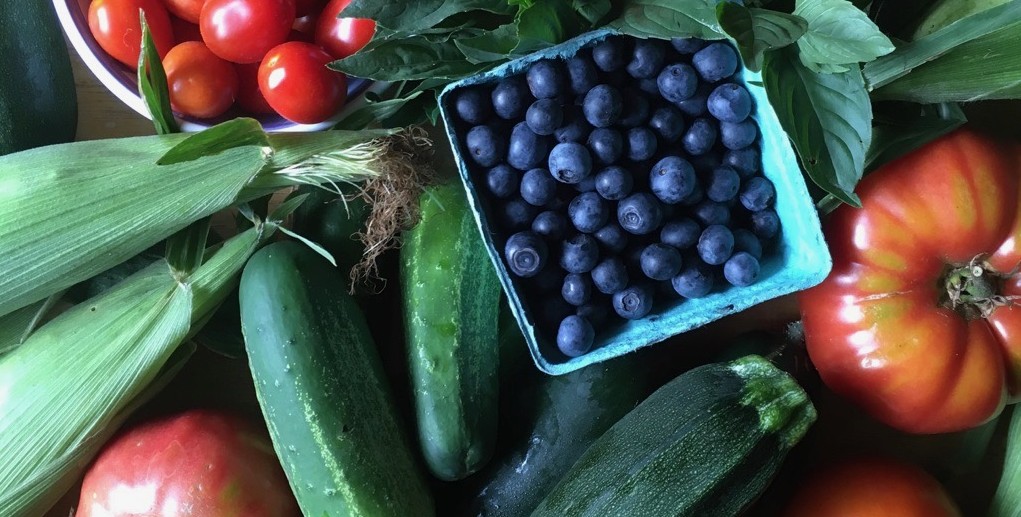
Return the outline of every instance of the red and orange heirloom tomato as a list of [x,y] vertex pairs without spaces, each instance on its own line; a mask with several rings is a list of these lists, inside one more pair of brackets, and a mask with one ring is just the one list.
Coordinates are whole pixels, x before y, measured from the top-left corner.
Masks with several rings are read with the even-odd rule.
[[141,45],[141,27],[139,11],[144,11],[159,57],[163,58],[174,45],[175,40],[169,15],[161,0],[95,0],[89,5],[88,20],[90,31],[103,50],[119,61],[133,68],[137,67]]
[[233,64],[216,56],[202,42],[186,41],[175,46],[167,55],[163,62],[168,82],[170,99],[173,109],[183,114],[201,118],[208,118],[220,115],[227,111],[233,104],[239,88],[239,80]]
[[959,517],[961,513],[939,483],[923,470],[915,466],[890,459],[877,457],[855,459],[831,465],[812,475],[804,481],[782,515],[788,517]]
[[1021,307],[1014,306],[1014,297],[1021,294],[1021,278],[1014,273],[1021,260],[1021,208],[1018,148],[964,128],[939,139],[865,177],[857,189],[863,208],[844,206],[834,212],[824,226],[833,259],[833,271],[822,284],[799,295],[808,352],[825,383],[836,392],[854,401],[878,420],[909,433],[938,433],[968,429],[990,420],[1021,393]]

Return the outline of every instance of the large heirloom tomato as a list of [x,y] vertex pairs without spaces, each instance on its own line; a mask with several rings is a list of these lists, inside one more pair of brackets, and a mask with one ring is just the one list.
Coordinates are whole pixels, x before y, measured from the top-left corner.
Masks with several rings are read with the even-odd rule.
[[1021,214],[1017,146],[995,141],[966,128],[941,138],[867,176],[857,189],[863,205],[861,209],[845,206],[834,212],[824,228],[833,258],[833,271],[823,283],[799,295],[809,355],[827,386],[855,402],[879,420],[903,431],[917,433],[951,432],[977,426],[997,415],[1021,390],[1021,307],[1015,306],[1015,297],[1021,294],[1021,278],[1014,273],[1021,260]]

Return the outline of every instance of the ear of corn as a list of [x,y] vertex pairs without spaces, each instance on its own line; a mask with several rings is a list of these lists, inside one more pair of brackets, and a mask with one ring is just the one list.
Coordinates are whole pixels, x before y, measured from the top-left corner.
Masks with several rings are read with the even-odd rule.
[[44,302],[40,301],[12,312],[0,318],[0,357],[18,346],[28,327],[38,311],[42,306]]

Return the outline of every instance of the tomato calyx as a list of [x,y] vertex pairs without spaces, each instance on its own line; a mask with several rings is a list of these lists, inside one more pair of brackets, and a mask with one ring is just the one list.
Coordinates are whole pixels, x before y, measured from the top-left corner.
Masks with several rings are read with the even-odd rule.
[[950,267],[943,277],[944,294],[942,305],[960,314],[968,320],[987,318],[998,308],[1015,304],[1021,296],[1010,296],[1002,294],[1004,280],[1016,274],[1021,265],[1006,274],[997,272],[985,259],[981,254],[974,257],[969,263]]

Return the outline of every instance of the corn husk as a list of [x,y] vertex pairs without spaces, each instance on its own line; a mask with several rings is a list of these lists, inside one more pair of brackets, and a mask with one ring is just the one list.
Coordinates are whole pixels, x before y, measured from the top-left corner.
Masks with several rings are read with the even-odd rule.
[[77,305],[36,330],[23,344],[0,359],[0,446],[4,459],[0,466],[0,516],[41,516],[71,487],[100,447],[135,406],[171,374],[183,355],[177,350],[196,329],[195,323],[206,319],[235,286],[244,262],[277,229],[276,222],[259,224],[225,242],[219,250],[188,276],[172,270],[166,260],[160,260],[97,297]]

